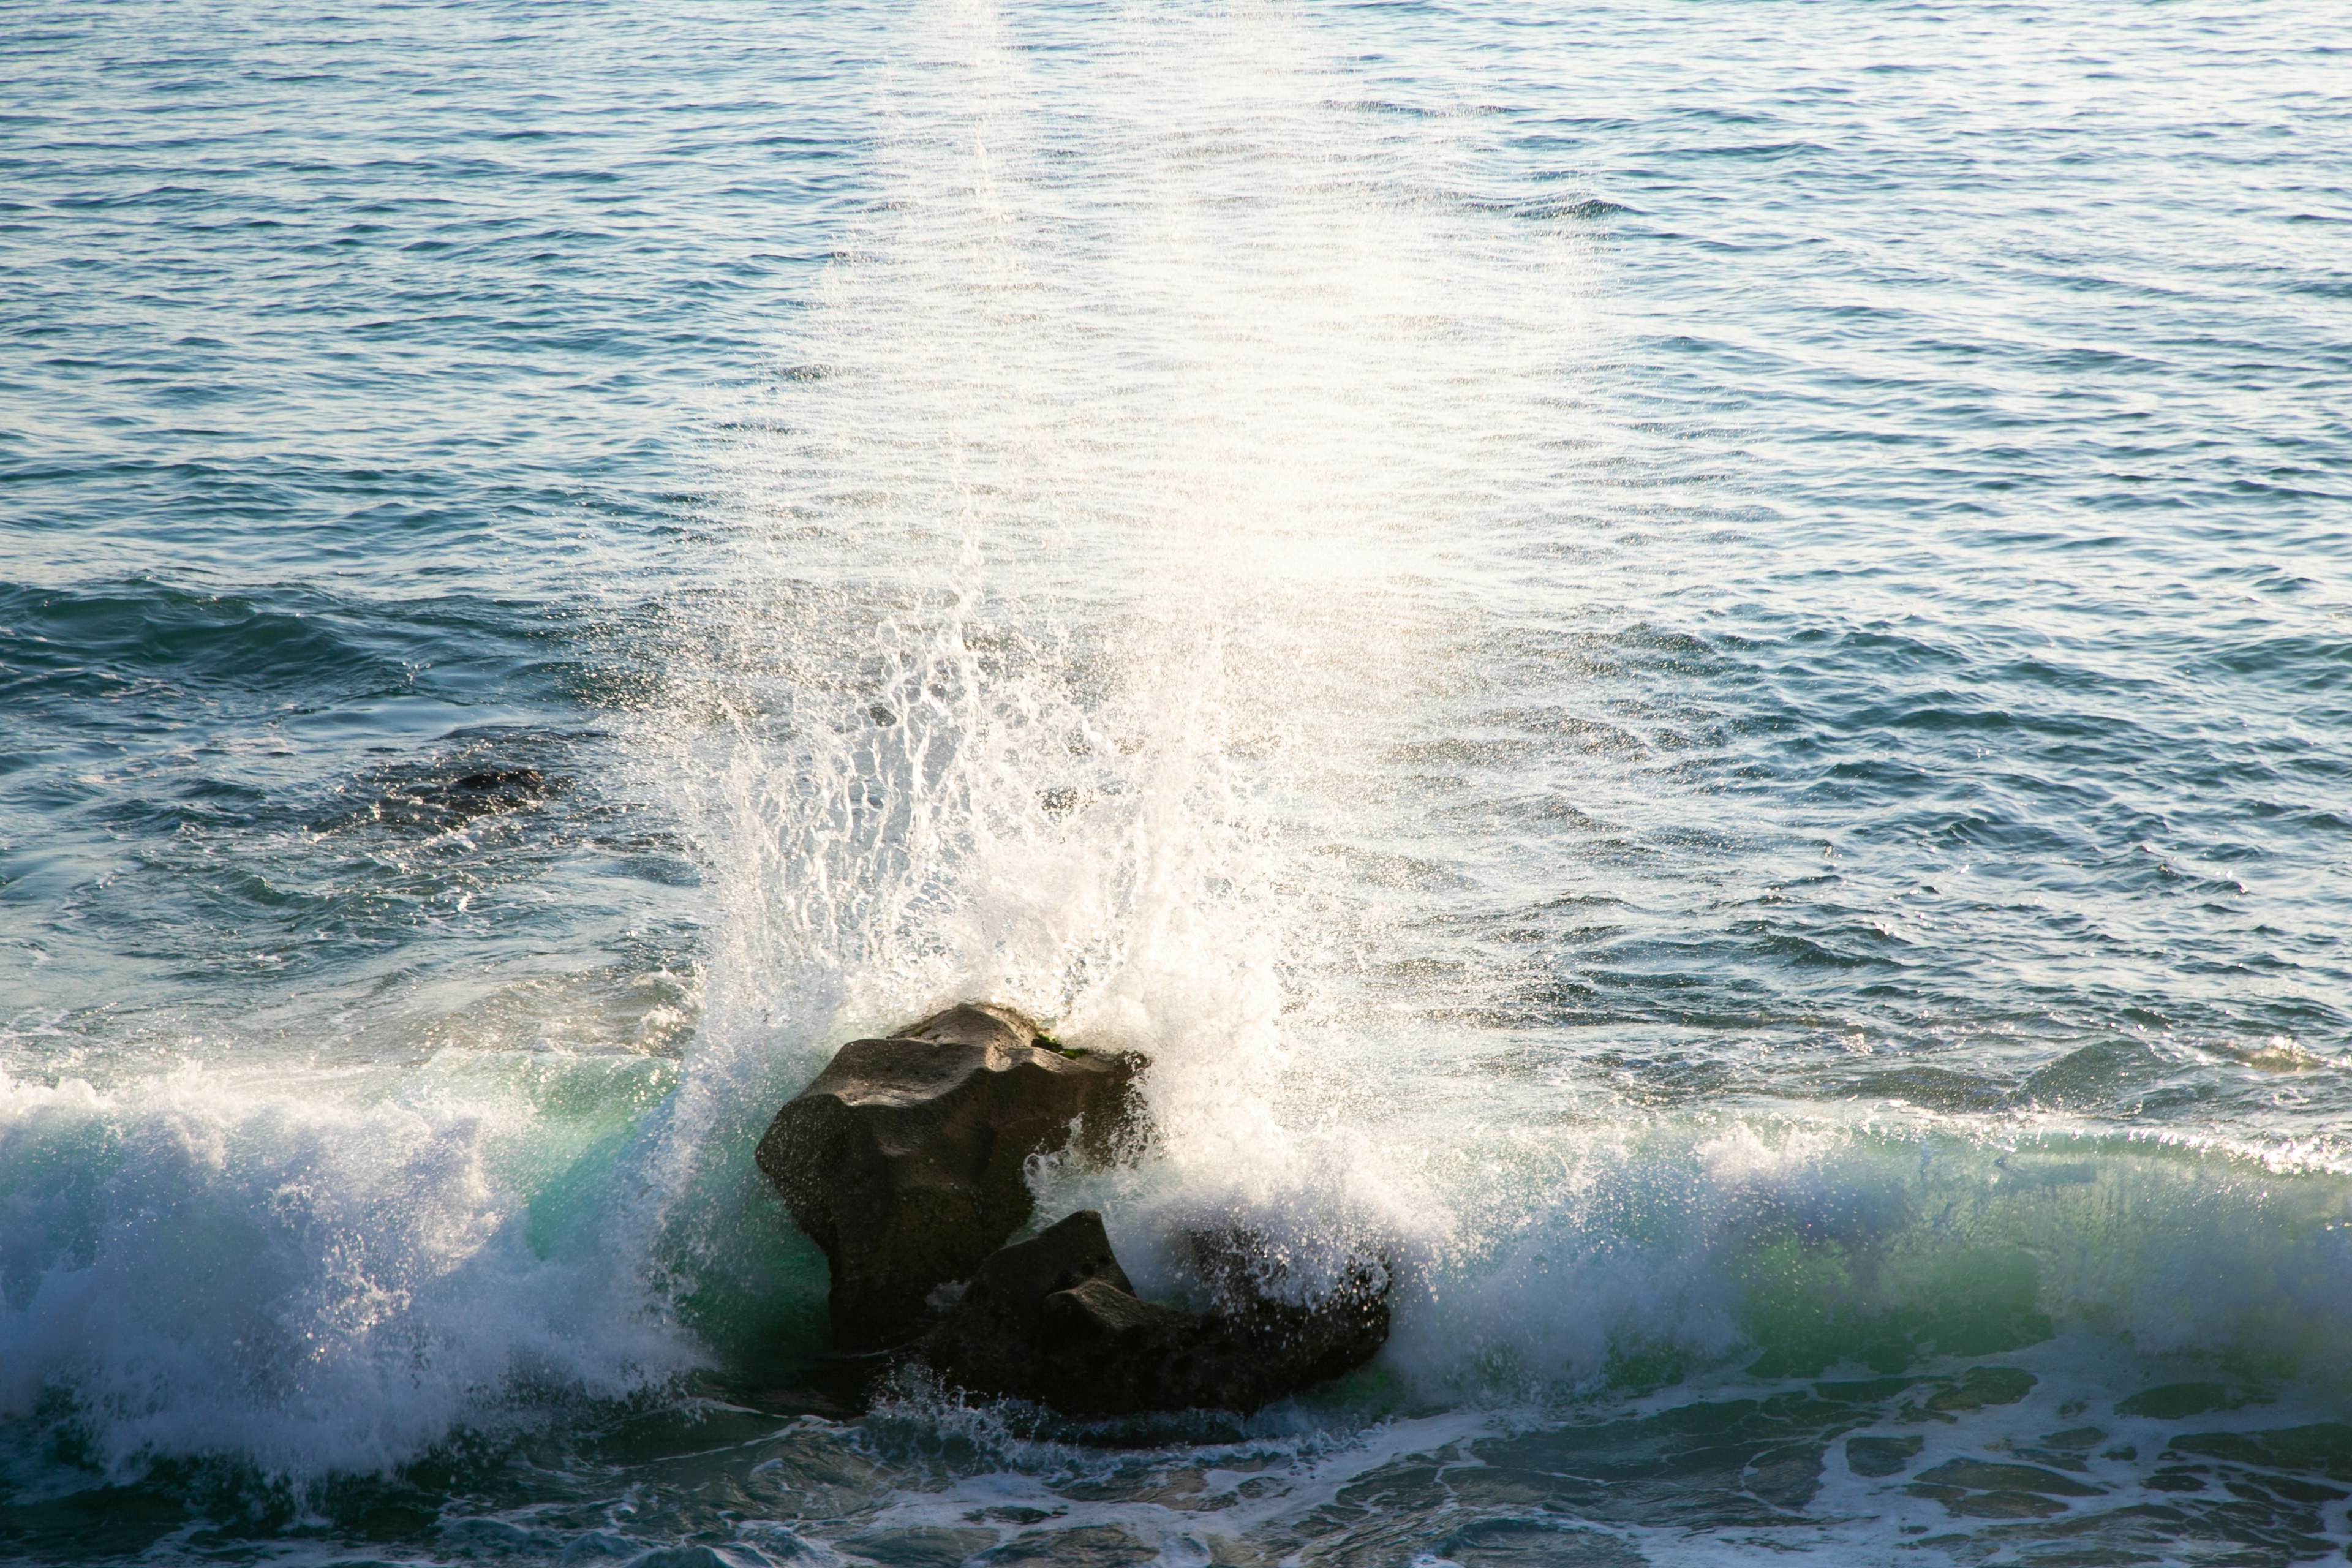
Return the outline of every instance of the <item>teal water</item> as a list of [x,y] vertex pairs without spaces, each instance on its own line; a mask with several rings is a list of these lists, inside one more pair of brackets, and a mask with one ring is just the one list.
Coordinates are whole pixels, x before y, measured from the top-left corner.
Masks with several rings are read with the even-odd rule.
[[[756,6],[18,6],[0,39],[0,1555],[28,1560],[1202,1564],[2301,1562],[2352,1547],[2352,26],[2324,5],[1759,4]],[[908,1381],[870,1388],[823,1341],[823,1265],[752,1175],[751,1142],[835,1044],[977,992],[1022,1003],[1069,1038],[1148,1051],[1159,1146],[1131,1172],[1039,1171],[1041,1217],[1094,1205],[1146,1289],[1178,1288],[1167,1238],[1213,1212],[1316,1246],[1377,1235],[1401,1277],[1392,1342],[1365,1373],[1262,1414],[1082,1429]]]

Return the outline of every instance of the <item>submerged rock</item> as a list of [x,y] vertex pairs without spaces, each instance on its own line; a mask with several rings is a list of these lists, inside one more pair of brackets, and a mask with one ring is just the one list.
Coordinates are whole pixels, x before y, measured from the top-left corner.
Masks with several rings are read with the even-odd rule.
[[1067,1050],[1045,1038],[1028,1018],[1008,1006],[970,1003],[949,1009],[887,1038],[856,1040],[843,1047],[817,1079],[779,1111],[757,1148],[756,1163],[779,1189],[798,1225],[824,1249],[831,1266],[830,1314],[836,1344],[848,1351],[883,1348],[912,1338],[928,1322],[927,1300],[940,1285],[964,1279],[1029,1218],[1034,1206],[1023,1167],[1031,1155],[1058,1152],[1076,1135],[1089,1158],[1108,1159],[1130,1112],[1138,1058]]
[[550,792],[550,781],[536,767],[498,768],[468,773],[454,780],[449,787],[455,791],[478,795],[494,792],[507,792],[524,798],[535,798]]
[[373,796],[353,814],[318,824],[323,831],[370,822],[390,826],[445,831],[487,816],[540,807],[570,788],[573,781],[562,775],[544,773],[533,766],[493,767],[450,777],[407,769],[376,778]]
[[1244,1233],[1192,1238],[1204,1272],[1220,1280],[1220,1309],[1199,1314],[1139,1300],[1113,1254],[1098,1212],[1074,1213],[1032,1239],[1001,1249],[980,1266],[962,1294],[916,1351],[936,1371],[977,1393],[1034,1399],[1070,1415],[1091,1416],[1200,1407],[1246,1411],[1353,1370],[1376,1353],[1389,1332],[1388,1275],[1377,1263],[1360,1264],[1327,1298],[1306,1305],[1280,1300],[1243,1284],[1259,1274],[1262,1243]]

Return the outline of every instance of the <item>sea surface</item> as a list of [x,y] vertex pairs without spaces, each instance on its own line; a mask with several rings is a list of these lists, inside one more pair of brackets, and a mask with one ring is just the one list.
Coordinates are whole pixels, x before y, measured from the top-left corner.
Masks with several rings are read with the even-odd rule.
[[[1757,1563],[2269,1564],[2344,1557],[2352,1508],[2352,11],[2316,0],[720,0],[556,5],[25,0],[0,7],[0,1558],[43,1563],[1463,1568]],[[1181,1293],[1173,1238],[1203,1219],[1247,1222],[1307,1258],[1370,1238],[1394,1269],[1394,1334],[1369,1368],[1265,1412],[1078,1426],[831,1354],[823,1265],[751,1169],[757,1134],[840,1043],[976,994],[1019,1004],[1072,1043],[1146,1052],[1156,1144],[1130,1169],[1038,1168],[1040,1221],[1094,1205],[1146,1293]]]

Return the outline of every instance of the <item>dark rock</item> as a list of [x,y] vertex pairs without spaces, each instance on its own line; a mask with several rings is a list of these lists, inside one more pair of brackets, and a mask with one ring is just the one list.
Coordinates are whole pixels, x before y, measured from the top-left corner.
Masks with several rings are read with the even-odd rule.
[[504,790],[522,795],[539,795],[546,792],[549,783],[537,768],[527,767],[495,769],[466,774],[453,781],[450,787],[457,791],[481,793]]
[[847,1550],[885,1568],[956,1568],[996,1542],[996,1532],[990,1530],[959,1530],[941,1527],[918,1527],[868,1531],[839,1542]]
[[2169,1421],[2231,1407],[2232,1404],[2225,1385],[2208,1382],[2190,1382],[2155,1386],[2118,1402],[2115,1407],[2118,1415],[2143,1416]]
[[2342,1501],[2347,1495],[2345,1491],[2320,1484],[2284,1477],[2264,1476],[2261,1479],[2263,1487],[2280,1497],[2297,1502],[2307,1503],[2322,1503]]
[[1599,1531],[1573,1529],[1548,1521],[1494,1518],[1477,1521],[1455,1531],[1438,1545],[1444,1558],[1467,1568],[1646,1568],[1648,1560],[1637,1550],[1618,1538]]
[[2173,1437],[2170,1447],[2188,1454],[2310,1474],[2323,1474],[2338,1480],[2352,1481],[2352,1426],[2338,1422],[2243,1433],[2191,1434]]
[[2104,1496],[2104,1489],[2055,1472],[2030,1466],[1956,1458],[1923,1472],[1916,1478],[1920,1482],[1982,1490],[2028,1492],[2063,1497]]
[[1054,1045],[1017,1011],[992,1005],[964,1005],[950,1009],[886,1039],[861,1039],[844,1046],[818,1079],[778,1112],[757,1149],[757,1164],[780,1190],[796,1222],[825,1252],[832,1269],[829,1305],[836,1344],[848,1351],[882,1348],[911,1339],[928,1321],[926,1300],[940,1286],[964,1278],[1029,1218],[1034,1206],[1023,1167],[1032,1155],[1060,1151],[1076,1131],[1083,1152],[1098,1161],[1111,1156],[1130,1113],[1137,1058],[1074,1052]]
[[738,1546],[719,1547],[698,1544],[649,1551],[633,1560],[626,1568],[758,1568],[773,1560],[757,1551]]
[[1918,1436],[1865,1436],[1848,1437],[1846,1450],[1849,1469],[1858,1476],[1883,1477],[1900,1473],[1923,1448],[1923,1439]]
[[373,822],[390,826],[445,831],[487,816],[540,806],[570,787],[572,780],[527,766],[469,772],[455,777],[435,777],[414,773],[378,780],[381,792],[356,814],[318,825],[324,831],[362,823]]
[[1244,1282],[1262,1271],[1263,1247],[1244,1234],[1193,1240],[1209,1278],[1223,1276],[1218,1310],[1199,1314],[1139,1300],[1113,1255],[1097,1212],[1081,1210],[1027,1241],[1005,1247],[986,1260],[917,1352],[937,1371],[977,1393],[1034,1399],[1069,1415],[1094,1416],[1197,1407],[1249,1410],[1354,1369],[1378,1352],[1389,1330],[1386,1269],[1362,1263],[1328,1298],[1309,1305],[1282,1301]]
[[1969,1411],[2016,1403],[2023,1399],[2039,1382],[2033,1374],[2017,1368],[1979,1366],[1969,1369],[1956,1386],[1948,1387],[1930,1396],[1925,1403],[1927,1410],[1947,1413]]
[[2067,1505],[2047,1497],[2032,1492],[1997,1490],[1967,1494],[1946,1502],[1948,1511],[1957,1516],[2000,1520],[2042,1519],[2064,1512]]
[[1053,1564],[1062,1568],[1138,1568],[1164,1561],[1160,1552],[1116,1525],[1096,1525],[1028,1533],[978,1555],[972,1568],[993,1568],[1027,1563]]
[[1817,1443],[1800,1443],[1763,1454],[1749,1461],[1741,1476],[1748,1493],[1767,1503],[1796,1513],[1806,1507],[1820,1488],[1824,1447]]

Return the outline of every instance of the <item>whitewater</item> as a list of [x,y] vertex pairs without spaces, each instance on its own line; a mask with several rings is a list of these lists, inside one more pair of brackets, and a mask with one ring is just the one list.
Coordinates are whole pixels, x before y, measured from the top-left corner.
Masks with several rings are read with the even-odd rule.
[[[241,1],[207,24],[164,6],[31,7],[7,39],[0,376],[0,1554],[33,1561],[1276,1564],[2294,1562],[2352,1551],[2352,564],[2345,22],[2291,3],[2219,20],[2161,5],[1057,4],[1026,0],[341,12]],[[1016,1004],[1072,1045],[1145,1053],[1153,1142],[1131,1167],[1037,1166],[1038,1224],[1096,1207],[1143,1295],[1178,1292],[1187,1227],[1240,1220],[1310,1262],[1376,1247],[1396,1274],[1391,1342],[1364,1371],[1263,1412],[1077,1425],[833,1355],[823,1262],[751,1168],[758,1135],[837,1047],[973,995]]]

